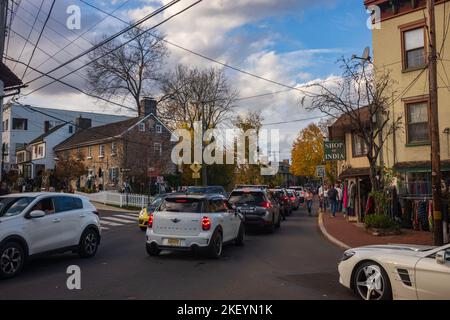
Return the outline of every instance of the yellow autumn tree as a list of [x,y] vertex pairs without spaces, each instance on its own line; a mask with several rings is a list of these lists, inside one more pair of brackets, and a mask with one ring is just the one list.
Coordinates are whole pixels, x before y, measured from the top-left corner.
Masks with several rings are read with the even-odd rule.
[[320,128],[316,124],[312,123],[300,132],[296,140],[294,141],[291,153],[292,158],[291,173],[297,176],[311,177],[315,176],[317,166],[323,164],[324,152],[324,135]]

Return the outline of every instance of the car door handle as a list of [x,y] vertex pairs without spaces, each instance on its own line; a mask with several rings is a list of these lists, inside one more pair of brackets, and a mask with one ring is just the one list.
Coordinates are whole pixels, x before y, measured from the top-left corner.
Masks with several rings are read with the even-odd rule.
[[82,218],[86,217],[86,215],[84,214],[80,214],[81,219]]
[[58,218],[56,218],[52,220],[52,222],[57,223],[61,222],[62,221]]

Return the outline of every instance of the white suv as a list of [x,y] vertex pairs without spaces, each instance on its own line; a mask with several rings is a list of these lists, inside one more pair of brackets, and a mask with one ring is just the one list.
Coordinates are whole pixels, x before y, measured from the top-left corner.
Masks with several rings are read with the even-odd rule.
[[242,215],[232,209],[226,198],[218,194],[209,194],[207,195],[180,195],[167,197],[149,218],[148,227],[146,235],[146,245],[147,253],[152,256],[158,255],[163,250],[204,250],[211,258],[217,258],[221,256],[224,243],[233,242],[238,245],[243,245],[245,232],[243,219]]
[[78,252],[81,257],[92,257],[96,254],[100,241],[101,231],[99,218],[95,207],[84,197],[60,193],[23,193],[0,197],[0,278],[12,278],[21,271],[26,260],[33,256],[50,253],[60,253],[68,251]]

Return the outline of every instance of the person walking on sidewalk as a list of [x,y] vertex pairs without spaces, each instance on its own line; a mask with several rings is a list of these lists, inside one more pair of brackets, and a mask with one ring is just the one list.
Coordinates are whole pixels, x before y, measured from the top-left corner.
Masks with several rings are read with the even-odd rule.
[[314,196],[311,190],[309,189],[307,189],[305,198],[308,212],[308,216],[310,216],[312,215],[312,211],[313,201]]
[[336,217],[337,208],[338,204],[338,192],[333,185],[330,185],[330,188],[327,193],[330,204],[332,215],[333,218]]
[[337,185],[336,183],[335,188],[336,189],[338,194],[337,197],[337,212],[342,212],[342,205],[343,195],[343,191],[338,183]]
[[319,204],[320,211],[322,212],[326,211],[324,209],[324,187],[325,186],[321,185],[318,190]]

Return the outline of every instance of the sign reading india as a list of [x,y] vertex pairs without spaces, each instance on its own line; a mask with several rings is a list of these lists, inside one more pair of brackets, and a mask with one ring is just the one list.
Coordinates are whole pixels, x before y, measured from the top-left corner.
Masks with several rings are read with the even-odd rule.
[[325,141],[324,144],[324,160],[327,161],[345,160],[346,159],[345,152],[345,143],[342,141]]

